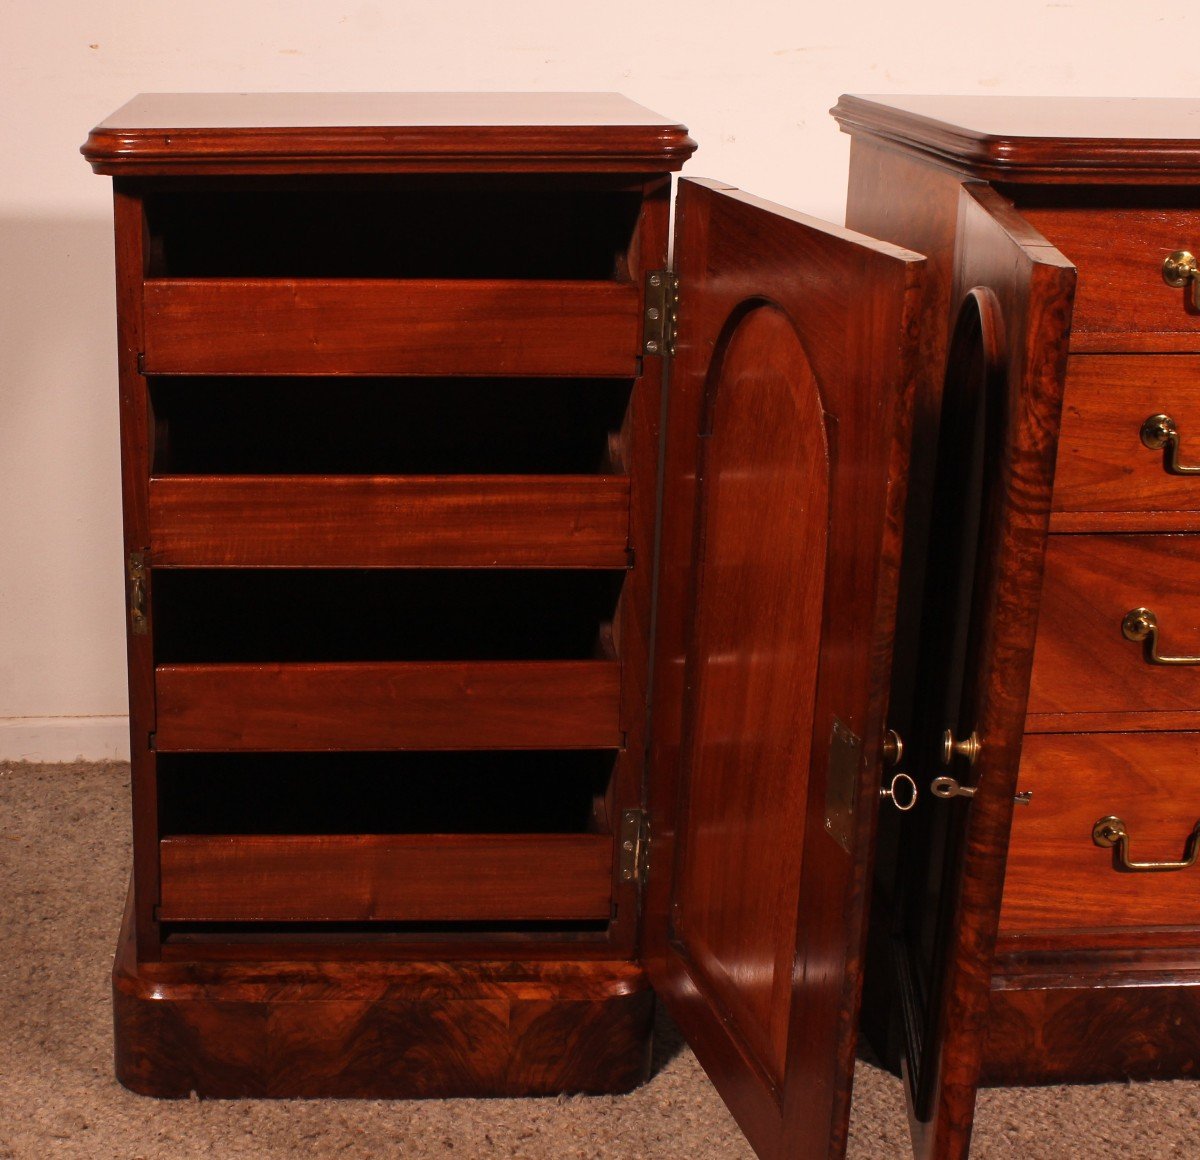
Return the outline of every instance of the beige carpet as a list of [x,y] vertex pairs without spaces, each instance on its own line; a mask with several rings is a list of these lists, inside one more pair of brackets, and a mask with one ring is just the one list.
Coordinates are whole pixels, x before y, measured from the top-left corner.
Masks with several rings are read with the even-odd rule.
[[[0,977],[0,1159],[175,1160],[194,1157],[480,1158],[511,1157],[539,1160],[750,1158],[749,1150],[692,1056],[665,1026],[660,1037],[658,1074],[645,1087],[626,1097],[549,1100],[409,1102],[325,1101],[154,1101],[129,1094],[111,1076],[108,971],[128,871],[127,767],[90,764],[35,766],[0,763],[0,897],[3,909]],[[1118,1157],[1139,1160],[1200,1155],[1200,1082],[996,1091],[981,1094],[974,1156],[1029,1158]],[[907,1137],[898,1085],[892,1077],[866,1064],[858,1065],[852,1157],[904,1157]]]

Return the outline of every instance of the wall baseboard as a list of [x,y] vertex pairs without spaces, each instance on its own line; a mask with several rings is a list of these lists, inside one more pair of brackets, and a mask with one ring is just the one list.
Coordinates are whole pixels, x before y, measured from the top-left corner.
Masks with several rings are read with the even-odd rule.
[[58,762],[84,760],[129,760],[129,731],[128,717],[124,715],[75,717],[65,716],[0,718],[0,761]]

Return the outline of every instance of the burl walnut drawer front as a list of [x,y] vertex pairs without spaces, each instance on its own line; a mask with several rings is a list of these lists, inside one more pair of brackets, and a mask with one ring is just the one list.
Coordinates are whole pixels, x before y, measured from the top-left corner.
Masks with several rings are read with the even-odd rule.
[[1143,207],[1024,208],[1021,214],[1077,267],[1078,275],[1072,320],[1071,351],[1200,351],[1200,314],[1188,305],[1187,290],[1167,285],[1163,277],[1163,261],[1173,253],[1184,250],[1200,253],[1200,209],[1181,207],[1151,208]]
[[1188,355],[1081,355],[1069,359],[1053,497],[1052,530],[1200,530],[1200,357]]
[[1164,732],[1029,736],[1024,740],[1019,787],[1033,792],[1031,803],[1014,811],[1001,916],[1001,935],[1050,931],[1090,930],[1103,932],[1106,943],[1122,931],[1153,926],[1200,927],[1200,864],[1176,870],[1135,871],[1119,868],[1120,850],[1095,843],[1092,831],[1103,818],[1120,818],[1127,836],[1125,855],[1131,863],[1182,861],[1192,831],[1200,819],[1200,734]]
[[[1200,535],[1072,535],[1049,537],[1028,708],[1030,729],[1044,728],[1037,715],[1080,715],[1081,720],[1057,721],[1056,730],[1128,728],[1128,715],[1138,715],[1138,727],[1162,728],[1179,727],[1178,715],[1200,711]],[[1150,611],[1158,629],[1139,640],[1128,637],[1126,618],[1140,608]],[[1106,720],[1104,715],[1125,715],[1117,722]]]

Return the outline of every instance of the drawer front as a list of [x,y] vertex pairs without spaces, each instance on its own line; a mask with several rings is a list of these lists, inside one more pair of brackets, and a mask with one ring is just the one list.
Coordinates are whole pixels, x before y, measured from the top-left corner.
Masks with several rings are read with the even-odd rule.
[[1078,276],[1072,323],[1071,351],[1200,351],[1200,314],[1188,307],[1184,290],[1166,285],[1162,275],[1163,260],[1179,249],[1200,253],[1200,210],[1188,208],[1056,208],[1024,209],[1023,216],[1077,266]]
[[1200,927],[1200,864],[1178,871],[1133,873],[1114,869],[1114,851],[1094,844],[1093,827],[1102,817],[1119,816],[1129,834],[1128,855],[1132,861],[1177,861],[1200,814],[1200,734],[1162,732],[1029,736],[1024,741],[1019,787],[1033,792],[1031,804],[1015,809],[1000,923],[1002,936],[1041,932],[1096,931],[1098,946],[1147,927]]
[[1074,535],[1049,537],[1028,710],[1029,714],[1078,714],[1083,718],[1062,728],[1108,728],[1102,721],[1091,721],[1081,715],[1144,713],[1151,728],[1154,714],[1200,711],[1200,664],[1180,666],[1150,663],[1146,645],[1125,638],[1121,626],[1127,613],[1143,606],[1153,611],[1159,625],[1158,648],[1163,655],[1200,656],[1200,535]]
[[[1200,530],[1200,357],[1187,355],[1115,356],[1080,355],[1069,358],[1053,499],[1052,530],[1148,529]],[[1142,439],[1143,424],[1159,414],[1167,416],[1179,437],[1156,449]],[[1147,430],[1148,442],[1157,442]],[[1198,474],[1185,473],[1192,466]]]

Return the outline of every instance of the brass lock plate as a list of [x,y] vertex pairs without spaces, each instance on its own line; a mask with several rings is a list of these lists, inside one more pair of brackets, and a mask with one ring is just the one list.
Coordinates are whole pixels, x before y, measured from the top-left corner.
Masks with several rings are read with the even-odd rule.
[[824,829],[846,852],[850,854],[854,817],[857,805],[857,790],[862,752],[862,739],[835,717],[833,722],[828,765],[827,794]]

